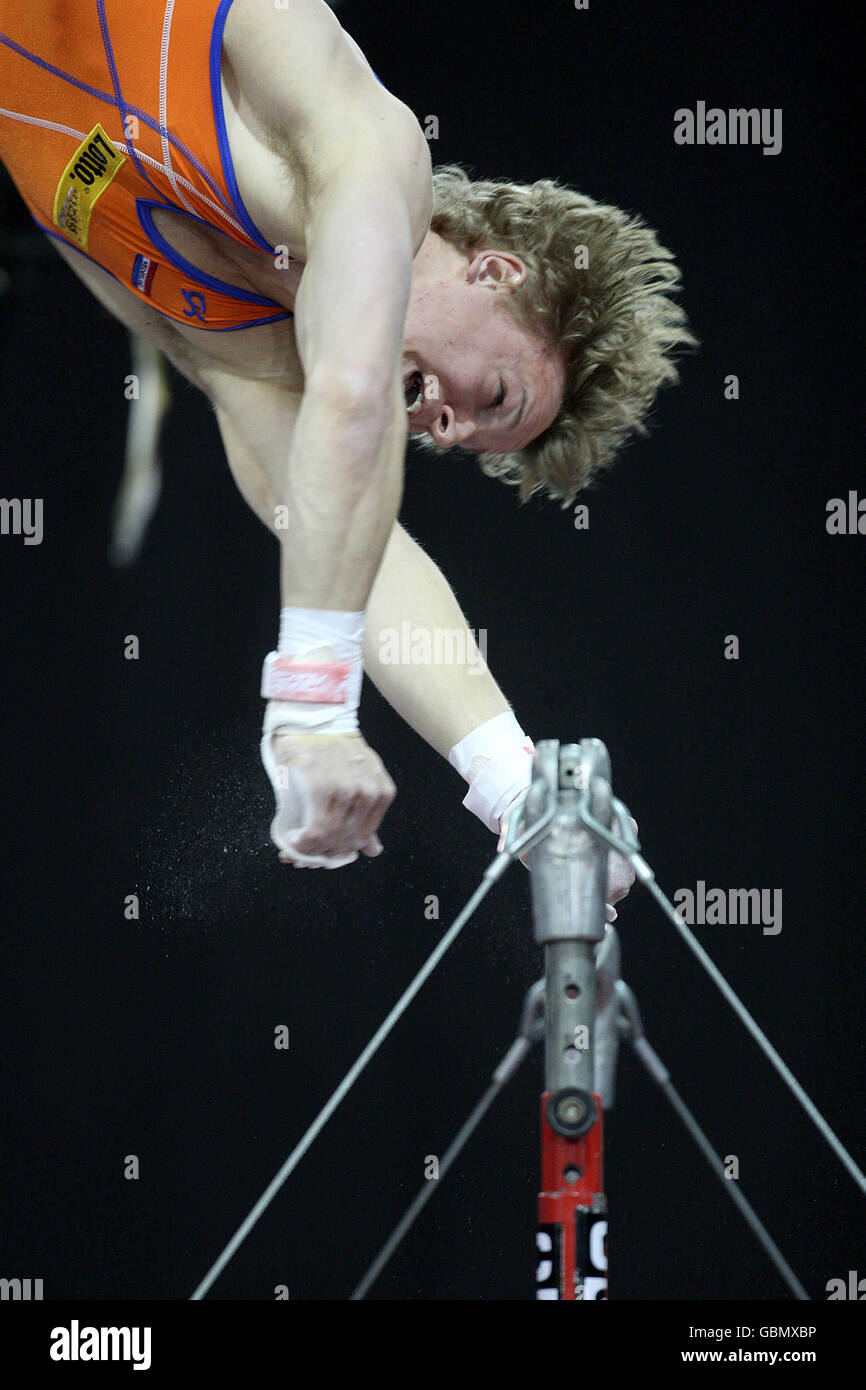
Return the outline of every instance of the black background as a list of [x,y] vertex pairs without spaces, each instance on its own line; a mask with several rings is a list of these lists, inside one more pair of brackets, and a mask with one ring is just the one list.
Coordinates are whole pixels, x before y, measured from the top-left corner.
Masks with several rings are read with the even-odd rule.
[[[860,130],[841,9],[776,3],[628,3],[414,6],[345,4],[340,15],[389,89],[441,127],[433,162],[463,161],[476,176],[555,177],[643,215],[680,258],[687,311],[702,348],[683,363],[682,384],[660,398],[650,439],[633,444],[588,501],[589,531],[549,501],[524,505],[464,456],[409,459],[402,517],[446,572],[473,628],[487,629],[489,665],[533,738],[603,737],[661,885],[782,888],[783,932],[772,938],[755,926],[697,928],[700,938],[845,1142],[862,1154],[862,688],[855,671],[862,642],[863,537],[826,534],[826,501],[865,486],[860,435],[861,207],[850,167]],[[45,543],[0,537],[3,595],[2,1001],[3,1119],[2,1275],[44,1279],[46,1299],[183,1299],[189,1294],[479,880],[494,840],[461,806],[462,782],[365,684],[361,725],[400,788],[383,828],[384,856],[332,873],[282,868],[267,837],[272,797],[258,758],[260,660],[276,641],[278,549],[235,492],[207,404],[179,378],[163,444],[165,493],[141,562],[124,574],[104,558],[126,427],[127,338],[53,254],[28,266],[6,256],[10,289],[0,301],[2,495],[45,498]],[[210,1294],[213,1299],[267,1299],[284,1283],[294,1299],[344,1299],[422,1181],[425,1155],[442,1154],[512,1038],[525,989],[542,972],[529,921],[527,873],[517,867],[488,900]],[[720,1153],[739,1155],[741,1184],[815,1299],[829,1280],[866,1267],[862,1197],[653,904],[636,888],[619,913],[625,976],[639,996],[649,1034]],[[786,1291],[708,1168],[628,1052],[606,1138],[612,1299],[774,1299]],[[533,1295],[539,1056],[503,1097],[371,1296],[403,1300],[528,1299]],[[675,146],[672,113],[696,104],[784,108],[783,149]],[[141,921],[124,920],[124,896],[141,895]],[[27,225],[7,190],[5,227]],[[139,1155],[141,1180],[124,1180],[124,1155]],[[291,1028],[290,1052],[274,1051],[273,1028]],[[723,399],[726,374],[739,375],[740,401]],[[139,662],[122,659],[128,633],[142,642]],[[424,920],[426,895],[439,895],[441,921]],[[740,660],[724,660],[725,635],[739,635]]]

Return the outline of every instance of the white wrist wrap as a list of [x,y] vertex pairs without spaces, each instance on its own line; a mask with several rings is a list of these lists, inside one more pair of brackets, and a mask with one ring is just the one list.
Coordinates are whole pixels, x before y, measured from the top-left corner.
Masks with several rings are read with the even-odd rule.
[[289,763],[277,762],[272,745],[272,734],[349,735],[359,739],[357,715],[363,677],[362,652],[364,613],[285,608],[281,612],[279,651],[268,654],[263,667],[261,693],[268,701],[264,715],[261,756],[276,797],[276,811],[271,827],[271,837],[280,850],[290,852],[293,863],[334,868],[355,861],[357,851],[334,857],[302,854],[294,844],[309,824],[313,812],[308,778]]
[[362,652],[364,613],[292,608],[284,608],[281,612],[279,651],[270,653],[265,660],[262,676],[261,694],[270,702],[266,708],[263,734],[267,737],[276,731],[314,733],[350,733],[358,730],[357,718],[363,675]]
[[278,649],[280,653],[293,656],[299,656],[321,646],[331,646],[334,650],[334,657],[338,660],[360,658],[365,616],[364,611],[351,612],[317,609],[285,607],[281,610]]
[[530,784],[534,746],[511,711],[506,711],[485,722],[457,743],[449,753],[448,760],[470,785],[462,804],[477,816],[495,835],[500,833],[500,818],[515,797]]

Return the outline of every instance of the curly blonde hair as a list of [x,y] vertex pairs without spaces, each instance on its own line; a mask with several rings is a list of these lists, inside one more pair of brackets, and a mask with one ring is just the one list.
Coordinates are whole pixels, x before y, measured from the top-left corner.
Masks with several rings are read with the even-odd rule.
[[[518,487],[521,503],[540,491],[567,507],[632,435],[648,433],[643,421],[660,387],[679,380],[671,353],[698,343],[687,327],[685,311],[670,297],[679,289],[680,272],[670,251],[661,246],[653,230],[640,219],[545,178],[527,186],[502,180],[472,181],[459,165],[446,165],[433,170],[434,208],[430,229],[468,254],[482,246],[516,253],[527,267],[526,281],[504,297],[504,306],[525,326],[561,349],[567,371],[563,405],[551,426],[517,453],[478,455],[482,472]],[[416,439],[426,451],[446,452],[427,437]]]

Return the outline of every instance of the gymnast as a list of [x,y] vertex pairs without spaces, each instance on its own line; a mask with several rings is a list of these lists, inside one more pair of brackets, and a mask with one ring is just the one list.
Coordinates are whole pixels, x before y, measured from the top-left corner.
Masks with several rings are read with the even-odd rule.
[[[357,716],[364,671],[397,712],[469,784],[464,803],[501,840],[509,807],[530,782],[533,745],[480,654],[444,574],[398,522],[408,435],[433,455],[457,447],[476,455],[484,472],[516,487],[520,501],[541,493],[566,506],[642,424],[660,387],[676,379],[675,353],[693,341],[675,298],[680,276],[671,254],[642,220],[545,177],[527,186],[498,178],[472,181],[459,166],[432,168],[428,142],[411,109],[390,94],[324,0],[92,0],[75,6],[0,0],[0,154],[36,222],[100,302],[142,342],[159,351],[210,401],[239,492],[281,544],[281,610],[277,648],[264,659],[262,757],[277,799],[271,834],[284,863],[333,869],[382,852],[378,829],[396,789],[380,758],[362,737]],[[407,622],[424,632],[467,631],[463,664],[385,660],[381,636]],[[611,856],[609,903],[628,892],[632,871]]]

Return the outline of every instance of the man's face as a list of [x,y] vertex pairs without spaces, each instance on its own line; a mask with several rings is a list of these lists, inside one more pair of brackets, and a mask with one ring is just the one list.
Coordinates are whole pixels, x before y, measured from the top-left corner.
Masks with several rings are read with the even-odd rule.
[[441,259],[413,282],[406,322],[402,370],[407,402],[418,401],[408,416],[410,433],[428,433],[442,448],[458,445],[476,452],[504,453],[520,450],[549,427],[560,411],[566,375],[560,354],[515,319],[504,307],[504,300],[526,276],[521,260],[507,253],[484,251],[467,258]]

